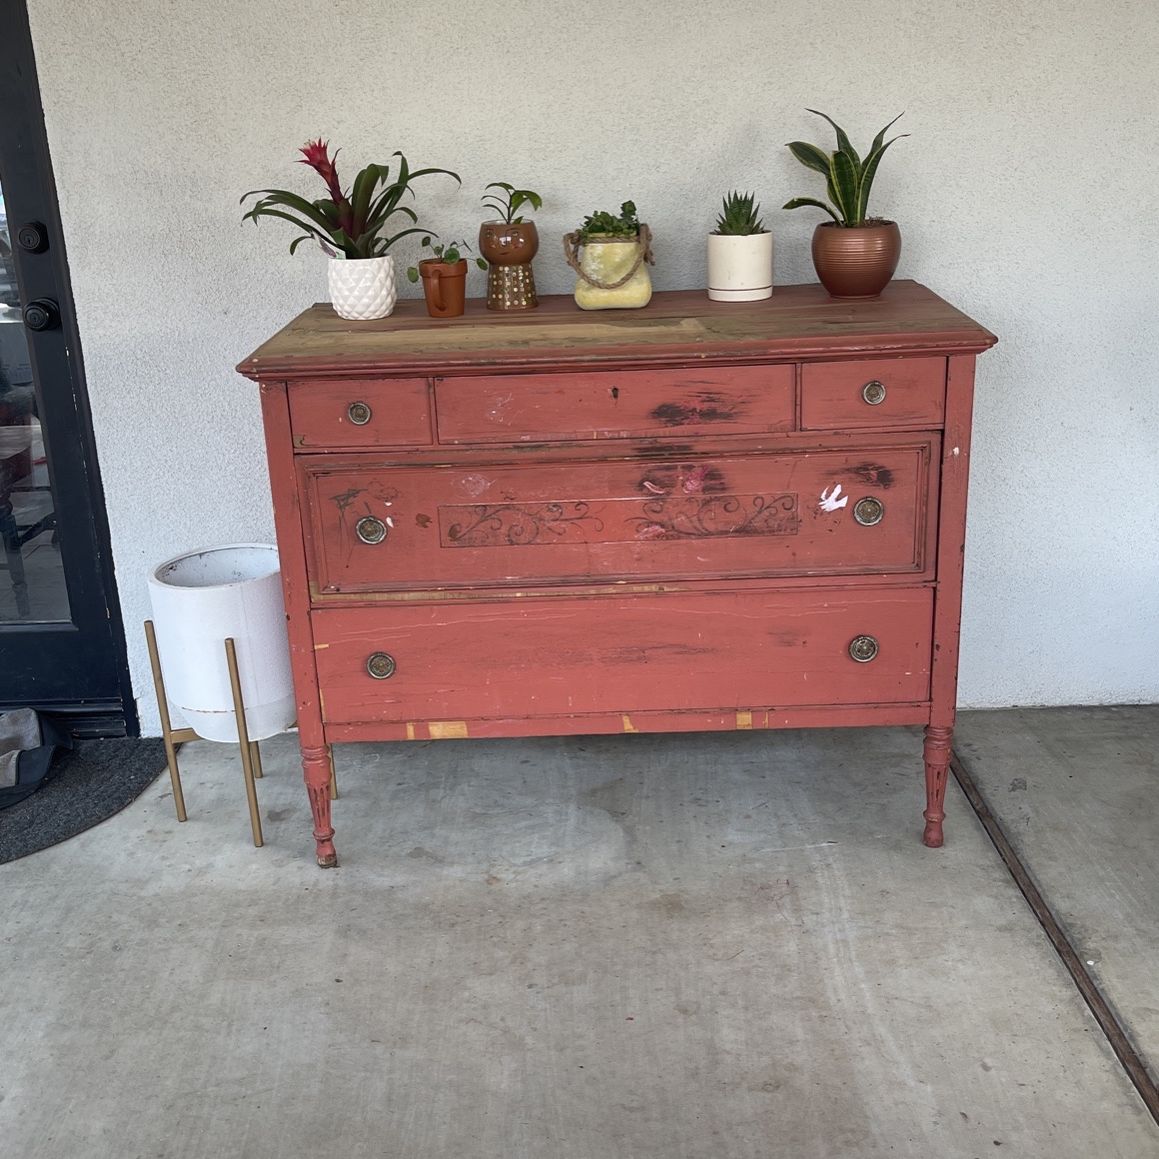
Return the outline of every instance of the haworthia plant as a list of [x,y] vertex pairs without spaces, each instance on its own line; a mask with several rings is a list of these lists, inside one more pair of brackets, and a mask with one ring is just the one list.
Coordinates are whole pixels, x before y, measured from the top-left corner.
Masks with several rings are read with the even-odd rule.
[[814,198],[801,197],[790,200],[783,208],[792,209],[809,206],[822,209],[830,215],[837,224],[846,227],[865,225],[870,190],[883,154],[894,141],[910,134],[900,134],[886,142],[885,134],[901,115],[890,121],[876,136],[864,160],[860,157],[843,129],[829,115],[810,109],[806,110],[825,119],[836,130],[837,150],[830,155],[817,146],[801,141],[789,142],[787,147],[803,165],[820,173],[826,178],[827,192],[830,204]]
[[722,211],[718,217],[715,233],[722,235],[752,235],[766,232],[760,217],[760,205],[755,202],[755,197],[753,193],[740,194],[738,190],[722,198]]

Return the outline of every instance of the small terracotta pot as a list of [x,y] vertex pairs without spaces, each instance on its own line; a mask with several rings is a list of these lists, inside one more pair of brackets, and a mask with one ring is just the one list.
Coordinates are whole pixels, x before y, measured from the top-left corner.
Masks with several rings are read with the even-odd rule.
[[479,238],[479,248],[482,255],[491,265],[502,266],[529,264],[536,254],[539,246],[538,232],[534,222],[526,221],[519,224],[509,224],[499,221],[492,221],[481,224]]
[[891,221],[879,221],[862,226],[844,227],[827,221],[816,226],[812,241],[813,262],[820,281],[834,298],[875,298],[888,284],[896,269],[901,254],[901,236],[897,224]]
[[443,318],[463,315],[465,307],[465,285],[468,266],[465,259],[452,263],[439,262],[431,258],[418,262],[429,316]]

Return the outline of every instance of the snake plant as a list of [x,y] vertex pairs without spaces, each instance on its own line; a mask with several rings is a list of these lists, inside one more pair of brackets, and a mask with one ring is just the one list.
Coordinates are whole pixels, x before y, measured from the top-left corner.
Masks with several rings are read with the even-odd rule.
[[792,209],[809,206],[825,210],[840,227],[858,227],[874,221],[866,216],[870,190],[884,152],[895,140],[910,134],[903,134],[886,141],[885,134],[900,116],[896,117],[877,134],[864,161],[857,153],[844,130],[829,116],[816,110],[807,111],[824,118],[835,130],[838,149],[830,155],[817,146],[801,141],[790,142],[786,145],[801,163],[825,176],[830,204],[814,198],[801,197],[790,200],[783,208]]

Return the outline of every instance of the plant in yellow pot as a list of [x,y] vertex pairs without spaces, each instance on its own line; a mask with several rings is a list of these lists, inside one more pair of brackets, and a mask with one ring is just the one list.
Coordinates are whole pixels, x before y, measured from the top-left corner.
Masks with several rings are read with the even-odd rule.
[[833,220],[816,226],[812,243],[812,255],[819,279],[833,297],[846,298],[876,297],[886,287],[895,272],[901,252],[901,236],[896,222],[867,216],[869,194],[880,162],[887,148],[901,136],[885,141],[885,133],[900,118],[896,117],[877,134],[864,160],[858,155],[844,130],[826,114],[810,109],[811,113],[823,117],[835,130],[838,148],[831,155],[815,145],[795,140],[786,146],[801,163],[825,176],[830,203],[807,197],[791,199],[783,208],[815,207],[826,211]]
[[582,309],[637,308],[647,305],[652,295],[652,287],[647,265],[654,263],[649,226],[638,222],[635,203],[626,200],[617,216],[602,210],[588,216],[579,230],[564,235],[564,256],[577,275],[574,299]]

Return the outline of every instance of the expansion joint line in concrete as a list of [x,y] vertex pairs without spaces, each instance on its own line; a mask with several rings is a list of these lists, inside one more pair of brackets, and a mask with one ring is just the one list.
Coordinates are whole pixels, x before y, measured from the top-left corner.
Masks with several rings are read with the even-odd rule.
[[955,778],[1087,1005],[1154,1120],[1159,1126],[1159,1089],[1120,1019],[1100,990],[1044,897],[958,754],[953,752],[949,763]]

